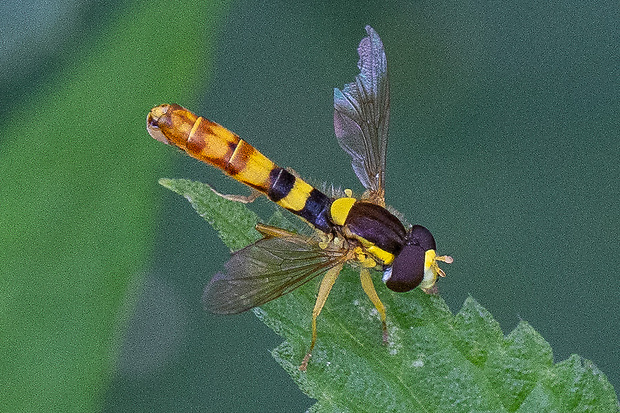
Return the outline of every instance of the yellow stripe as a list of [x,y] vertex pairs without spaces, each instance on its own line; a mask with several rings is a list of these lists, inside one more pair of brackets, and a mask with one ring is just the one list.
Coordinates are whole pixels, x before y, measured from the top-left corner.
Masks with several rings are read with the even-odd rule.
[[375,245],[371,245],[373,246],[366,247],[366,251],[375,257],[382,261],[382,263],[386,265],[390,265],[393,261],[395,257],[394,255],[386,251]]
[[373,243],[364,238],[352,233],[345,226],[345,235],[351,238],[355,238],[361,243],[365,253],[367,253],[371,255],[377,259],[383,264],[387,265],[391,265],[395,258],[394,254],[391,253],[379,247]]
[[305,207],[306,202],[310,195],[310,193],[313,189],[313,187],[300,179],[296,179],[293,187],[287,196],[277,202],[278,204],[286,209],[293,211],[300,211]]
[[[243,183],[249,184],[252,186],[261,188],[264,192],[268,190],[270,183],[270,174],[273,169],[277,167],[272,161],[255,149],[245,141],[241,139],[230,159],[230,164],[242,168],[235,174],[231,176]],[[248,150],[251,150],[249,156],[245,157]]]
[[332,204],[330,208],[330,212],[332,220],[336,225],[344,225],[347,217],[351,209],[355,203],[357,199],[350,197],[336,199]]
[[194,134],[200,125],[202,121],[205,118],[199,117],[198,118],[194,124],[188,135],[188,141],[191,141]]

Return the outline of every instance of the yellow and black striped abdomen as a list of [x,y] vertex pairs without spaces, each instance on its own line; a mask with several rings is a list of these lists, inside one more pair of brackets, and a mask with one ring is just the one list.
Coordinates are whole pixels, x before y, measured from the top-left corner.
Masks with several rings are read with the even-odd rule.
[[193,157],[209,164],[221,170],[235,179],[265,194],[274,202],[303,218],[322,231],[329,232],[334,228],[329,218],[329,211],[332,199],[288,171],[278,166],[237,135],[218,124],[198,116],[176,104],[163,104],[152,109],[147,118],[147,128],[152,137],[164,143],[175,145]]

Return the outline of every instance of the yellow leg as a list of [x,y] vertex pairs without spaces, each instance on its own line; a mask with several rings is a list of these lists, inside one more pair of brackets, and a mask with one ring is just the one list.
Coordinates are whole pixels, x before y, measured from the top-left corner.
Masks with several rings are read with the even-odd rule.
[[321,311],[334,284],[344,264],[340,264],[328,270],[323,278],[320,285],[318,294],[312,314],[312,339],[309,351],[304,358],[298,370],[304,371],[306,370],[311,354],[316,342],[317,337],[316,320]]
[[384,305],[379,298],[374,287],[370,274],[369,270],[366,268],[362,268],[360,274],[361,283],[363,288],[365,292],[372,302],[379,313],[381,318],[383,331],[383,342],[386,343],[388,342],[388,334],[386,322],[386,310]]
[[255,229],[261,233],[265,237],[286,237],[295,236],[296,234],[281,228],[276,227],[260,223],[256,223]]
[[210,189],[217,195],[223,198],[231,201],[243,203],[244,204],[251,203],[257,198],[263,194],[256,190],[252,190],[251,194],[246,196],[242,195],[223,194],[215,190],[213,187],[209,186]]

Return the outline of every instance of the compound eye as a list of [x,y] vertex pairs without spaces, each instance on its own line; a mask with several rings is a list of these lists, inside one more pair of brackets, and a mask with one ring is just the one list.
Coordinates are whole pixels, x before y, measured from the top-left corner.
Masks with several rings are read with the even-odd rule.
[[398,292],[404,292],[412,290],[420,284],[424,277],[425,251],[418,245],[405,245],[394,261],[391,267],[384,274],[384,281],[389,289]]
[[436,250],[436,244],[433,236],[430,231],[426,228],[422,226],[418,225],[414,225],[409,232],[406,237],[406,244],[416,244],[422,247],[424,251],[431,250]]
[[436,247],[434,238],[428,229],[419,225],[414,225],[407,234],[405,240],[405,244],[400,252],[396,257],[390,269],[386,270],[383,279],[387,287],[396,292],[404,292],[409,291],[421,284],[424,278],[425,274],[426,251],[435,249]]

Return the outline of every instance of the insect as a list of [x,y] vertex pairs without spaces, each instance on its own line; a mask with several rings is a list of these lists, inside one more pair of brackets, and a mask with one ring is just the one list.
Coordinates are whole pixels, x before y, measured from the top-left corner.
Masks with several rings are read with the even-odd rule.
[[[352,168],[366,190],[359,199],[354,198],[350,189],[333,196],[321,192],[290,171],[278,166],[245,141],[218,124],[196,115],[176,104],[165,104],[153,108],[147,116],[147,129],[152,137],[164,143],[176,146],[193,157],[220,169],[233,178],[253,188],[255,194],[262,195],[300,217],[314,229],[315,235],[309,236],[262,224],[255,226],[264,237],[253,244],[233,253],[224,270],[213,277],[205,289],[204,298],[206,308],[214,313],[229,314],[240,313],[268,302],[290,292],[323,273],[312,315],[312,337],[310,347],[301,364],[300,371],[306,369],[317,340],[317,319],[344,264],[350,264],[359,268],[362,287],[377,310],[382,323],[383,341],[387,342],[386,308],[378,296],[371,278],[371,269],[382,271],[385,284],[392,290],[403,293],[418,286],[427,291],[434,286],[438,276],[446,276],[437,262],[452,263],[452,257],[436,255],[436,242],[429,230],[419,224],[407,228],[385,205],[385,170],[389,115],[389,85],[386,57],[381,39],[370,26],[366,26],[367,37],[362,38],[358,48],[360,72],[352,83],[346,84],[342,90],[334,89],[334,128],[339,144],[352,158]],[[249,202],[256,197],[221,195],[238,201]]]

